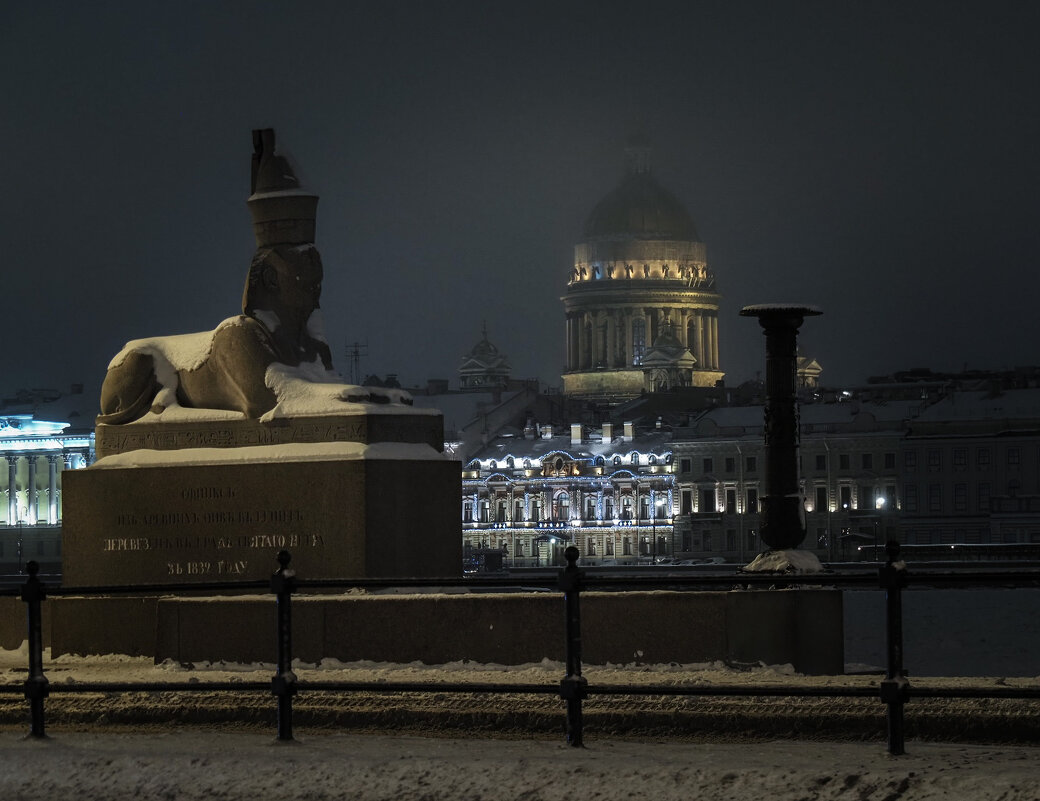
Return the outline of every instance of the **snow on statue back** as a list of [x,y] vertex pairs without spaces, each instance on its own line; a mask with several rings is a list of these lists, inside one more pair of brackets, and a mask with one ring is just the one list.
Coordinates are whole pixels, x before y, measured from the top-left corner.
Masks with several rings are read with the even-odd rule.
[[[100,424],[123,424],[176,407],[237,412],[250,419],[289,414],[280,404],[298,406],[301,396],[323,401],[309,413],[335,413],[343,402],[411,403],[406,392],[381,392],[343,383],[332,369],[330,348],[323,337],[319,307],[323,270],[320,255],[313,244],[317,196],[302,189],[289,160],[274,152],[274,131],[254,131],[252,193],[248,201],[258,247],[251,263],[242,300],[242,314],[224,321],[212,332],[137,340],[128,343],[110,363],[102,389]],[[321,384],[321,391],[313,391],[302,384]]]

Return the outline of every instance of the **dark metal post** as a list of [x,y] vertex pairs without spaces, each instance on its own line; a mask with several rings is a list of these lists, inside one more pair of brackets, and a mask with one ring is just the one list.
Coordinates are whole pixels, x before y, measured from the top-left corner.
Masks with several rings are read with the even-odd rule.
[[30,736],[37,738],[45,738],[44,707],[44,700],[49,694],[48,680],[43,673],[43,648],[41,603],[46,597],[44,584],[37,577],[39,567],[37,561],[29,561],[26,567],[29,577],[21,588],[21,598],[27,605],[27,618],[29,661],[28,674],[24,687],[25,698],[29,701],[31,718]]
[[279,741],[293,741],[292,726],[292,697],[297,693],[296,677],[291,668],[292,656],[291,633],[291,597],[296,585],[295,571],[288,568],[291,557],[287,551],[283,550],[276,555],[281,568],[273,574],[271,580],[271,590],[277,595],[277,672],[272,681],[272,692],[278,699],[277,725]]
[[587,697],[587,681],[582,675],[582,651],[580,605],[580,595],[584,574],[576,565],[579,554],[577,547],[571,546],[564,551],[568,566],[559,572],[559,586],[565,597],[566,675],[561,681],[560,698],[566,701],[567,744],[574,747],[583,747],[582,700]]
[[797,400],[797,333],[805,317],[821,314],[820,310],[807,306],[769,304],[748,306],[741,310],[740,315],[757,317],[766,337],[766,398],[764,428],[764,495],[760,500],[760,538],[773,550],[795,549],[804,539],[806,534],[804,510],[799,473],[799,420]]
[[899,558],[900,547],[898,542],[891,540],[886,543],[887,562],[879,570],[881,587],[886,590],[886,624],[887,662],[886,679],[880,683],[880,699],[888,705],[888,752],[893,755],[905,754],[904,735],[904,705],[910,696],[910,685],[904,673],[903,656],[902,615],[901,592],[907,581],[906,563]]

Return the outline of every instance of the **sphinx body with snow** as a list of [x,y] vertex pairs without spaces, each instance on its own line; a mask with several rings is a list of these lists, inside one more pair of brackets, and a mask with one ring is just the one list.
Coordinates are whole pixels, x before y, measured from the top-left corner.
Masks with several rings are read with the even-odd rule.
[[311,394],[316,402],[411,402],[406,392],[376,392],[344,383],[332,369],[331,353],[322,333],[319,306],[323,269],[319,252],[313,243],[317,197],[301,188],[289,160],[274,152],[274,132],[267,130],[254,132],[252,193],[248,201],[258,246],[249,269],[242,301],[242,314],[228,319],[211,332],[136,340],[128,343],[110,363],[102,389],[100,424],[120,425],[176,407],[237,412],[252,420],[273,414],[281,400]]

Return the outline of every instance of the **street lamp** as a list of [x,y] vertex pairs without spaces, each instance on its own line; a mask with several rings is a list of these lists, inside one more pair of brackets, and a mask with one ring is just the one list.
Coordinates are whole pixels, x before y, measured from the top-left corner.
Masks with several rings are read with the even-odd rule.
[[885,504],[885,497],[880,495],[875,500],[875,507],[877,514],[874,521],[874,561],[880,561],[878,551],[879,544],[878,541],[878,529],[880,520],[880,516],[883,511]]

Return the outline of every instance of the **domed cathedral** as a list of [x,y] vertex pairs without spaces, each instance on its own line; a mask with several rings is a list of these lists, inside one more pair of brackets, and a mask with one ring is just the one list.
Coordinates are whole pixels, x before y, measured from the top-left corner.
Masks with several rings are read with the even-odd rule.
[[614,404],[643,393],[685,386],[712,387],[722,378],[718,355],[718,313],[720,296],[692,218],[679,200],[652,178],[649,143],[639,137],[630,139],[626,148],[626,174],[622,182],[596,205],[585,224],[582,241],[575,246],[575,260],[565,297],[567,350],[564,394]]

